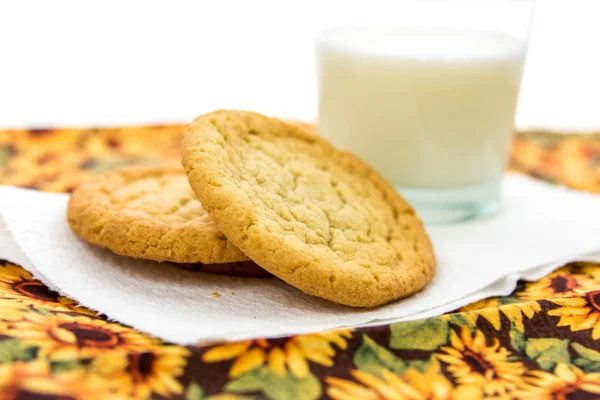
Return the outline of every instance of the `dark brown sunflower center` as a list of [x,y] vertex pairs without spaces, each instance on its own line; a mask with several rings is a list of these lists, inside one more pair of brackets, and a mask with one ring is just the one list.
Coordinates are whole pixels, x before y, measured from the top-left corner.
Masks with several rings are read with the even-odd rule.
[[569,384],[565,386],[552,391],[552,399],[565,400],[572,400],[584,398],[583,393],[579,391],[577,385]]
[[573,291],[578,286],[576,280],[571,276],[566,277],[562,276],[557,276],[551,279],[550,286],[555,293],[561,293]]
[[40,282],[34,281],[23,281],[25,282],[20,282],[13,285],[14,290],[25,296],[49,302],[58,302],[59,300],[60,294],[49,289],[44,285]]
[[31,136],[40,136],[49,135],[53,133],[55,131],[52,129],[46,129],[39,128],[35,129],[30,129],[29,132]]
[[38,164],[41,165],[45,165],[53,161],[57,158],[57,155],[55,154],[41,154],[37,159]]
[[600,311],[600,291],[592,291],[587,294],[589,304],[593,307],[598,311]]
[[121,144],[116,138],[109,138],[106,143],[107,143],[108,147],[115,149],[119,148]]
[[287,342],[289,342],[289,337],[288,339],[284,338],[283,339],[279,338],[274,338],[276,339],[269,339],[267,343],[269,348],[273,348],[278,347],[282,349],[284,349]]
[[132,377],[137,381],[144,381],[148,375],[152,375],[154,363],[156,359],[156,355],[151,352],[142,352],[144,353],[132,354],[128,354],[128,365],[127,370]]
[[110,348],[119,344],[119,337],[115,334],[107,330],[90,325],[75,323],[67,323],[59,325],[60,328],[70,331],[76,336],[78,345],[80,346]]
[[65,395],[61,395],[47,394],[35,392],[32,392],[28,390],[20,389],[14,396],[14,400],[30,400],[34,399],[39,400],[75,400],[73,397]]
[[486,374],[486,371],[491,370],[495,372],[492,365],[481,357],[480,355],[472,352],[473,351],[468,350],[463,353],[463,359],[466,364],[471,368],[471,370],[482,375]]

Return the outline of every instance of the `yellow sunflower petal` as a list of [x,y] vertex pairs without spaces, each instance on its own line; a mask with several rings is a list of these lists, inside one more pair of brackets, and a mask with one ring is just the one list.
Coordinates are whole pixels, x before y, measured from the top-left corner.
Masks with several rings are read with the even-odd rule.
[[[348,393],[341,389],[340,388],[331,386],[326,389],[326,393],[329,399],[334,400],[361,400],[367,396],[359,396],[351,394]],[[373,397],[370,398],[373,399]],[[377,398],[376,396],[375,399]]]
[[128,362],[127,358],[125,353],[114,353],[110,354],[101,354],[94,358],[91,365],[91,370],[98,374],[106,376],[110,376],[115,375],[122,372],[127,368]]
[[495,330],[500,330],[501,325],[500,314],[498,310],[496,309],[484,309],[480,311],[479,310],[480,315],[489,322],[493,326]]
[[422,393],[418,390],[405,381],[396,374],[386,369],[382,369],[382,376],[395,391],[402,395],[406,398],[415,399],[419,399],[423,397]]
[[384,381],[369,373],[362,371],[354,370],[350,372],[358,381],[380,393],[384,399],[389,400],[401,400],[402,398],[400,394],[396,392],[388,385]]
[[307,335],[303,336],[299,336],[294,338],[294,342],[298,345],[305,354],[316,351],[324,354],[328,356],[332,356],[335,355],[335,351],[328,341],[318,335]]
[[335,351],[331,345],[323,338],[316,335],[306,335],[308,336],[297,337],[293,339],[295,344],[300,348],[306,359],[325,366],[330,366],[334,363],[330,358],[335,355]]
[[352,332],[355,330],[353,329],[341,329],[336,331],[334,331],[347,339],[350,339],[352,336]]
[[[567,298],[562,298],[552,299],[550,300],[551,302],[564,307],[566,306],[576,308],[584,306],[587,304],[587,300],[585,298],[581,297],[569,297]],[[549,310],[552,311],[554,310]]]
[[36,375],[44,375],[50,373],[50,364],[45,361],[46,360],[36,359],[37,360],[31,362],[27,362],[26,366],[27,370],[28,373]]
[[135,388],[135,394],[134,398],[139,399],[149,399],[153,391],[151,386],[145,385],[137,385]]
[[377,393],[356,383],[337,378],[330,377],[326,378],[326,382],[330,384],[326,391],[327,395],[334,400],[378,400],[379,398]]
[[84,324],[88,322],[88,321],[89,320],[84,317],[76,317],[78,318],[76,321],[75,317],[65,314],[56,314],[55,317],[57,321],[64,322],[77,322],[82,323]]
[[183,358],[176,356],[164,356],[160,358],[160,366],[165,368],[167,370],[174,368],[181,367],[186,365],[187,361],[185,358]]
[[28,340],[32,340],[34,341],[40,339],[46,339],[49,335],[44,331],[36,330],[32,329],[30,330],[26,328],[22,328],[17,324],[13,324],[14,331],[13,335],[21,339]]
[[348,329],[349,330],[340,330],[324,332],[319,334],[319,335],[335,345],[339,348],[343,350],[347,348],[347,339],[350,339],[352,336],[352,330]]
[[70,393],[69,389],[57,381],[46,377],[39,376],[37,377],[31,376],[23,382],[21,382],[21,386],[27,391],[34,393],[46,395],[49,397],[55,397],[52,395],[66,395]]
[[159,348],[161,353],[172,355],[176,355],[186,357],[190,355],[191,351],[187,348],[182,346],[170,345],[164,345]]
[[259,367],[263,365],[266,360],[266,356],[264,350],[259,348],[254,348],[249,351],[238,357],[234,362],[231,367],[229,372],[229,376],[233,378],[241,375],[249,371]]
[[354,382],[335,377],[326,377],[325,380],[329,385],[337,387],[344,390],[346,392],[359,396],[364,395],[362,396],[367,396],[372,392],[368,389],[361,385]]
[[439,360],[451,365],[454,364],[458,364],[462,363],[462,360],[461,359],[454,356],[443,354],[436,354],[435,357]]
[[[493,352],[492,354],[494,354],[503,358],[504,358],[507,353],[508,353],[506,349],[502,348],[500,348],[500,343],[498,338],[493,338],[493,342],[491,347],[486,348],[486,353]],[[485,337],[483,340],[483,348],[485,348]]]
[[474,337],[472,336],[470,331],[467,327],[463,326],[461,330],[460,336],[462,341],[467,348],[472,348],[473,346]]
[[565,321],[565,325],[567,326],[571,325],[571,330],[579,330],[590,329],[594,327],[600,318],[600,313],[598,312],[594,312],[589,314],[585,320],[581,322],[575,322]]
[[328,339],[329,341],[339,348],[339,349],[344,350],[347,348],[347,342],[345,338],[340,334],[335,334],[337,335],[331,335]]
[[285,374],[286,371],[285,366],[285,354],[283,350],[278,347],[274,347],[270,352],[268,358],[268,364],[270,369],[280,376]]
[[202,361],[209,363],[218,362],[235,358],[242,354],[246,352],[252,343],[253,342],[248,340],[234,343],[230,343],[214,347],[204,353],[202,357]]
[[547,311],[549,316],[584,316],[590,313],[590,307],[562,307]]
[[23,281],[29,281],[33,280],[31,273],[20,267],[13,264],[6,264],[2,267],[0,267],[0,281],[4,283],[15,283]]
[[600,337],[600,323],[596,323],[592,331],[592,337],[594,340],[598,340]]
[[463,343],[457,334],[453,331],[452,332],[450,338],[450,343],[452,347],[460,351],[463,351],[464,349],[464,345]]
[[471,346],[474,351],[479,352],[486,346],[486,340],[484,335],[482,331],[478,330],[476,330],[474,337],[472,346]]
[[588,392],[598,394],[600,394],[600,382],[585,382],[580,385],[581,389]]
[[576,367],[561,363],[557,365],[554,371],[555,374],[562,380],[566,382],[572,383],[576,380],[577,376],[577,371],[578,369]]
[[600,373],[590,373],[586,374],[586,381],[591,382],[595,382],[599,384],[600,384]]
[[235,394],[226,393],[222,393],[220,394],[212,395],[208,398],[211,400],[237,400],[241,398],[239,396]]
[[528,302],[512,307],[519,311],[522,311],[528,318],[532,318],[536,312],[542,311],[541,310],[541,306],[538,302],[534,301],[530,302]]
[[74,344],[77,342],[77,338],[75,334],[72,332],[66,329],[61,328],[57,326],[53,326],[50,330],[50,335],[51,335],[55,338],[61,342],[70,344]]
[[327,355],[314,351],[313,352],[309,352],[305,353],[305,358],[308,360],[324,366],[329,367],[333,366],[333,361],[331,357]]
[[160,376],[156,377],[156,379],[152,379],[152,385],[153,391],[163,396],[167,396],[171,393],[177,394],[182,392],[183,388],[181,384],[172,376],[164,374]]
[[[80,351],[76,348],[72,346],[67,346],[54,349],[48,351],[48,357],[54,360],[70,360],[79,358],[86,358],[94,356],[98,351],[94,349],[83,349]],[[41,349],[43,355],[45,353],[45,349]]]
[[[442,349],[440,349],[449,355],[456,357],[461,357],[462,353],[462,352],[456,349],[449,347],[442,347]],[[464,348],[461,350],[464,351]]]
[[309,371],[309,367],[304,355],[298,347],[292,342],[288,341],[285,346],[285,350],[288,367],[293,374],[300,378],[307,376]]

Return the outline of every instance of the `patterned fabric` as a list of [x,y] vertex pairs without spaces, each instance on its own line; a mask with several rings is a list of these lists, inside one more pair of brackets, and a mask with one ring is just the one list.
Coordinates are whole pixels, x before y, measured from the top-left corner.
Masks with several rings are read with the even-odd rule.
[[[46,399],[163,398],[227,400],[232,399],[429,399],[528,398],[543,399],[600,398],[600,264],[571,263],[536,282],[521,282],[511,296],[483,300],[446,315],[429,319],[372,328],[318,333],[270,340],[261,339],[217,344],[207,347],[172,345],[105,318],[48,289],[19,266],[0,260],[0,399],[42,398]],[[66,193],[87,177],[123,165],[153,163],[178,158],[182,125],[170,126],[69,130],[0,131],[0,183]],[[511,162],[511,169],[579,189],[600,193],[600,134],[564,135],[527,131],[517,136]]]

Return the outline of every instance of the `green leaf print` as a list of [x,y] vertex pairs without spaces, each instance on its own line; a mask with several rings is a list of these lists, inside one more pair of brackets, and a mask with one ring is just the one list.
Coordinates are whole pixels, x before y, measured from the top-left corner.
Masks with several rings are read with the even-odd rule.
[[225,391],[240,393],[261,391],[267,398],[272,399],[307,400],[316,399],[321,396],[321,385],[318,379],[311,372],[306,376],[301,378],[296,376],[289,371],[282,375],[276,373],[268,367],[261,367],[253,370],[228,383],[225,387]]
[[52,362],[51,364],[51,368],[54,374],[68,373],[72,371],[82,367],[82,364],[77,360],[70,360],[68,361],[60,361]]
[[53,313],[47,309],[44,308],[39,306],[32,306],[32,310],[42,315],[49,316],[53,315]]
[[188,385],[188,386],[185,392],[185,400],[203,400],[204,398],[204,392],[202,388],[197,382],[193,381]]
[[2,167],[10,158],[10,153],[8,149],[9,148],[0,148],[0,167]]
[[225,387],[225,391],[238,392],[250,392],[261,391],[265,384],[263,380],[266,373],[262,370],[265,368],[258,368],[244,374],[237,378],[228,382]]
[[219,400],[225,398],[229,400],[253,400],[256,398],[252,396],[247,396],[235,394],[222,394],[206,395],[202,387],[195,381],[191,381],[187,388],[186,388],[184,396],[185,400]]
[[354,354],[353,359],[354,364],[357,369],[371,373],[377,376],[381,376],[381,370],[385,368],[386,369],[396,373],[403,373],[408,367],[407,363],[382,346],[379,345],[366,335],[363,335],[363,341],[361,345]]
[[441,318],[445,318],[448,320],[450,324],[456,325],[461,327],[465,327],[465,326],[469,328],[472,333],[475,329],[475,326],[466,319],[462,313],[454,313],[452,314],[446,315],[439,317]]
[[587,348],[582,345],[578,343],[572,343],[571,347],[581,356],[574,359],[573,363],[580,368],[586,372],[600,372],[600,352]]
[[517,298],[509,297],[500,297],[498,300],[500,305],[505,305],[512,304],[523,303],[523,300]]
[[425,360],[407,361],[409,367],[415,368],[417,370],[422,373],[424,373],[429,365],[431,364],[431,357]]
[[565,339],[564,340],[552,338],[544,338],[542,339],[528,339],[525,348],[525,352],[528,357],[537,362],[541,369],[552,372],[557,363],[561,363],[570,364],[570,357],[568,349],[569,341]]
[[35,358],[37,354],[38,347],[27,345],[17,339],[11,338],[0,341],[0,363],[10,362],[17,360],[27,361],[31,360]]
[[436,350],[441,346],[447,343],[450,331],[449,323],[447,319],[439,318],[424,319],[426,320],[411,321],[392,324],[390,327],[391,332],[390,347],[396,349]]
[[509,334],[510,340],[511,345],[515,351],[522,353],[525,351],[526,341],[527,340],[523,332],[521,332],[512,322],[511,327]]

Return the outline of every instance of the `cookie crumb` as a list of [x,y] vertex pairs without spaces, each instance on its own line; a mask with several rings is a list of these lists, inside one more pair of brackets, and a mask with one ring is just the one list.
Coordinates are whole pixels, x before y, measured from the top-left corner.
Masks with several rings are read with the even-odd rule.
[[212,293],[213,297],[217,298],[221,297],[220,293],[216,291]]
[[236,296],[236,292],[234,290],[233,292],[232,290],[231,295]]

